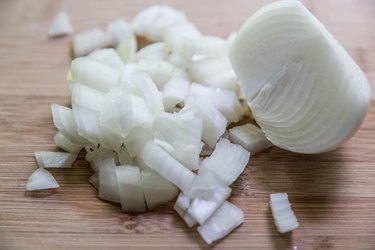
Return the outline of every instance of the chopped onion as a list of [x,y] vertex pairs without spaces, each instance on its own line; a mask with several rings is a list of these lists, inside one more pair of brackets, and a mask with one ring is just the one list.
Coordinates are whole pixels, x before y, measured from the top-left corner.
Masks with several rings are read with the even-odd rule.
[[136,34],[144,37],[151,41],[162,41],[162,35],[165,29],[173,25],[180,23],[185,23],[186,19],[185,14],[181,12],[176,10],[169,6],[165,5],[154,5],[143,10],[136,15],[132,21],[132,27]]
[[194,95],[188,99],[186,104],[183,110],[185,111],[191,109],[195,111],[197,117],[201,118],[203,122],[202,137],[204,142],[208,144],[208,145],[213,148],[217,141],[220,137],[225,131],[227,125],[227,121],[224,116],[220,113],[212,103],[201,96],[196,96]]
[[178,104],[184,101],[184,100],[187,95],[187,94],[190,84],[188,81],[179,77],[173,77],[163,86],[162,91],[164,108],[166,111],[170,111]]
[[117,179],[116,174],[116,168],[115,161],[112,157],[107,159],[103,160],[99,163],[99,198],[100,198],[107,201],[118,203],[120,203],[120,196],[119,192]]
[[109,36],[113,46],[116,47],[124,41],[129,40],[135,41],[134,42],[134,48],[136,52],[136,39],[132,29],[130,25],[123,19],[116,19],[116,20],[109,22],[107,29]]
[[268,141],[263,132],[260,128],[252,124],[248,123],[240,126],[235,127],[229,130],[230,139],[232,142],[240,145],[247,150],[253,154],[255,154],[268,148],[272,146],[272,143]]
[[270,205],[277,230],[281,233],[284,233],[289,232],[299,227],[299,224],[295,215],[291,208],[291,204],[289,203],[288,196],[286,193],[276,193],[270,195]]
[[178,193],[178,190],[175,185],[168,181],[164,178],[155,172],[151,170],[142,170],[141,173],[141,185],[143,189],[144,196],[146,203],[148,209],[153,209],[175,198]]
[[203,224],[220,206],[226,199],[230,196],[231,190],[230,188],[224,185],[215,189],[209,199],[205,198],[199,199],[201,198],[196,198],[192,199],[192,200],[189,207],[187,211],[188,214],[196,220],[199,224]]
[[68,14],[64,11],[60,11],[55,17],[48,30],[48,36],[50,37],[54,37],[66,35],[71,33],[72,31],[72,27],[70,23]]
[[134,128],[131,133],[126,137],[124,142],[127,149],[131,157],[134,157],[140,154],[147,143],[147,142],[151,141],[153,137],[154,131],[152,128],[147,129],[139,128]]
[[98,61],[118,70],[122,70],[122,69],[124,66],[123,61],[122,63],[122,58],[120,58],[119,54],[112,48],[106,48],[102,49],[99,49],[94,51],[88,55],[88,57]]
[[87,140],[79,135],[77,131],[77,127],[76,123],[72,109],[56,104],[52,104],[51,107],[53,119],[53,122],[56,128],[62,133],[71,141],[74,143],[79,143],[84,144]]
[[111,40],[108,34],[97,28],[95,28],[78,34],[74,36],[73,43],[73,48],[74,56],[77,57],[84,56],[97,49],[108,47],[111,43]]
[[227,57],[204,57],[206,56],[193,60],[190,65],[189,71],[193,80],[199,83],[209,86],[221,88],[231,90],[237,93],[239,92],[239,87],[237,82],[237,78]]
[[116,171],[117,180],[118,188],[122,210],[126,212],[142,212],[146,210],[145,198],[143,194],[141,179],[140,169],[136,166],[125,165],[123,166],[117,166],[115,171]]
[[77,58],[72,61],[71,68],[71,76],[72,80],[88,86],[103,92],[107,92],[113,87],[118,84],[120,77],[120,72],[117,70],[103,63],[97,61],[88,57],[83,57],[81,58]]
[[146,59],[143,59],[139,60],[139,69],[145,72],[151,77],[153,81],[160,90],[170,79],[174,74],[175,72],[175,68],[173,65],[166,61],[161,61]]
[[188,99],[191,96],[200,96],[207,99],[211,101],[214,106],[222,113],[229,122],[238,122],[240,119],[243,111],[241,105],[235,92],[229,90],[211,87],[204,86],[199,84],[194,83],[190,86]]
[[162,147],[171,155],[185,166],[192,170],[198,169],[199,159],[199,153],[201,150],[202,126],[202,120],[195,117],[193,112],[189,111],[182,113],[176,113],[172,114],[166,113],[160,113],[154,118],[153,127],[157,132],[154,136],[172,146],[168,147]]
[[68,139],[63,133],[59,131],[54,137],[54,141],[56,145],[57,146],[62,149],[70,153],[74,154],[78,154],[81,150],[83,147],[83,145],[81,144],[75,143]]
[[144,147],[140,155],[145,164],[165,178],[169,181],[177,186],[181,190],[187,193],[195,176],[195,174],[182,165],[162,149],[153,142],[149,141]]
[[201,236],[206,242],[206,243],[211,244],[212,242],[222,238],[229,234],[232,231],[241,224],[243,223],[244,219],[244,215],[241,209],[229,202],[225,201],[207,221],[202,225],[198,227],[198,231]]
[[193,217],[190,216],[187,212],[187,210],[190,204],[191,200],[191,198],[183,193],[181,192],[178,197],[174,206],[174,209],[180,216],[190,228],[197,224]]
[[75,160],[77,156],[77,155],[73,154],[60,152],[56,152],[38,151],[39,152],[35,152],[35,156],[37,163],[40,168],[70,168]]
[[51,189],[58,188],[59,186],[55,179],[46,169],[42,168],[38,168],[35,172],[33,172],[29,178],[26,186],[26,190],[31,191],[47,189]]
[[157,42],[148,45],[144,47],[137,52],[135,57],[137,61],[144,59],[159,61],[161,61],[166,60],[171,51],[169,46],[164,42]]
[[230,143],[227,139],[223,138],[216,144],[215,149],[211,155],[203,160],[202,165],[200,169],[200,173],[204,173],[206,171],[212,171],[216,176],[219,180],[227,185],[231,185],[238,177],[243,171],[249,161],[250,153],[238,145]]
[[194,219],[194,218],[190,216],[187,212],[182,209],[175,204],[174,206],[174,210],[177,212],[187,225],[190,228],[197,224],[197,223]]

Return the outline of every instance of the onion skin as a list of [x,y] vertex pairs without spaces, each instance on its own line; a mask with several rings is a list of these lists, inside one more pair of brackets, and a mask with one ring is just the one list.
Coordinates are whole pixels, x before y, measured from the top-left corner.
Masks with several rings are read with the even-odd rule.
[[275,2],[264,7],[258,11],[245,22],[230,48],[229,55],[233,67],[245,96],[255,119],[269,140],[278,147],[298,153],[313,154],[328,152],[339,147],[353,136],[362,123],[369,107],[371,95],[370,85],[363,72],[346,51],[314,16],[299,2],[299,1],[288,0]]

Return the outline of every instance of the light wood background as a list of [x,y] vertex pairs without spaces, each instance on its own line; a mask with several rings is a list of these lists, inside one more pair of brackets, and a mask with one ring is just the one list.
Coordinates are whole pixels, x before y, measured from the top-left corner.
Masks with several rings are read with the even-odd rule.
[[[104,27],[109,20],[120,17],[130,20],[136,12],[153,3],[152,1],[92,1],[0,0],[0,249],[142,249],[193,249],[208,248],[195,229],[188,229],[172,210],[172,202],[154,211],[138,215],[123,214],[118,206],[98,200],[95,191],[87,182],[91,172],[82,155],[71,170],[56,170],[52,172],[61,185],[59,190],[34,193],[24,192],[28,176],[36,169],[34,150],[57,150],[52,141],[55,130],[52,123],[50,108],[51,103],[66,105],[71,101],[65,80],[70,61],[71,37],[48,39],[45,34],[54,15],[62,8],[69,13],[76,33],[95,26]],[[233,186],[233,194],[230,200],[245,211],[245,223],[228,237],[215,244],[212,249],[375,249],[375,106],[373,94],[370,110],[362,127],[351,140],[340,149],[330,153],[312,156],[298,155],[274,148],[253,157],[247,169]],[[306,0],[305,3],[352,55],[366,73],[373,87],[375,83],[375,0],[334,0],[320,1]],[[267,0],[201,1],[171,1],[164,1],[186,12],[187,16],[206,34],[225,36],[240,27],[241,23],[258,8],[271,1]],[[290,234],[281,235],[276,232],[268,206],[268,197],[271,192],[288,192],[295,212],[301,224],[299,229]]]

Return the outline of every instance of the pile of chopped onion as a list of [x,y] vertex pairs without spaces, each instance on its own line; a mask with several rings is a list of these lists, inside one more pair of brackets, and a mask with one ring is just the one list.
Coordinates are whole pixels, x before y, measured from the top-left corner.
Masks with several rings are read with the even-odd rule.
[[[227,201],[231,193],[230,187],[248,164],[251,155],[273,146],[269,139],[278,146],[297,152],[316,153],[334,149],[350,137],[359,126],[367,110],[370,90],[364,74],[345,51],[299,1],[288,0],[274,3],[260,10],[248,20],[238,34],[234,32],[225,39],[203,34],[186,18],[185,14],[166,5],[155,5],[141,11],[130,22],[120,19],[111,21],[105,30],[95,28],[75,35],[73,42],[74,59],[67,77],[68,85],[71,92],[71,108],[55,104],[51,106],[54,125],[58,130],[54,138],[55,144],[65,152],[36,152],[35,157],[39,168],[30,176],[26,189],[30,191],[60,187],[46,168],[70,168],[81,150],[85,148],[86,158],[95,173],[88,180],[96,188],[100,199],[120,204],[123,212],[144,212],[176,198],[174,209],[190,228],[198,224],[197,231],[208,244],[225,236],[241,224],[245,218],[241,209]],[[272,194],[270,204],[278,231],[282,233],[291,231],[299,226],[286,194]],[[71,33],[71,27],[66,13],[60,13],[51,25],[49,36],[56,36]],[[246,103],[251,105],[255,118],[263,130],[252,124],[232,125],[228,132],[228,125],[240,121],[245,117],[253,118]],[[152,43],[138,49],[137,39],[140,35]]]
[[[232,192],[230,187],[248,164],[253,148],[258,152],[270,146],[259,128],[252,127],[254,137],[239,138],[242,127],[230,129],[231,140],[242,145],[233,144],[228,139],[227,126],[251,115],[244,100],[228,57],[228,48],[234,38],[235,32],[227,39],[203,35],[192,23],[188,22],[184,14],[168,6],[154,5],[142,11],[129,23],[120,18],[109,23],[105,31],[95,28],[76,35],[73,41],[74,58],[68,76],[68,85],[72,95],[71,108],[55,104],[51,105],[54,124],[58,131],[54,138],[55,144],[65,152],[36,152],[35,155],[39,168],[30,178],[27,190],[57,188],[58,184],[45,168],[70,168],[79,153],[83,148],[87,151],[86,158],[95,173],[88,180],[96,188],[100,199],[120,204],[123,212],[141,212],[155,208],[178,197],[174,208],[189,227],[199,224],[198,231],[206,242],[210,243],[225,236],[242,223],[244,219],[243,212],[227,200]],[[136,36],[142,36],[152,42],[141,49],[137,47]]]

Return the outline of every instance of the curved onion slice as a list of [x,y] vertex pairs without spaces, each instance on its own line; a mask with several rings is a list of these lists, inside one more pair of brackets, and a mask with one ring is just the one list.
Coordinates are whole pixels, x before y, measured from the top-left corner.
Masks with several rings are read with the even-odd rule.
[[230,49],[230,59],[255,119],[270,141],[281,148],[300,153],[319,153],[329,151],[338,147],[350,138],[361,124],[368,109],[371,92],[367,79],[361,70],[345,50],[313,15],[298,1],[287,0],[275,2],[261,9],[248,19],[239,32]]
[[58,188],[59,186],[55,179],[46,169],[42,168],[38,168],[35,172],[33,172],[29,178],[26,186],[26,190],[30,191],[48,189]]

